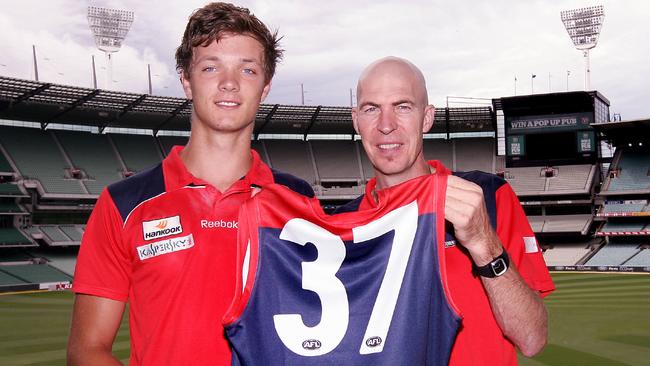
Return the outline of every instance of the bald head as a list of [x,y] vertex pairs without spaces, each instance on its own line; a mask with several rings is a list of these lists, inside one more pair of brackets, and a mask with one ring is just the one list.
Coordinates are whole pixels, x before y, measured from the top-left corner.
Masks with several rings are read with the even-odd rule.
[[428,104],[428,96],[425,79],[421,71],[412,63],[405,59],[392,56],[388,56],[375,61],[365,68],[359,78],[357,86],[357,104],[361,103],[365,89],[377,82],[390,82],[393,80],[398,79],[409,84],[413,90],[414,96],[417,100],[423,106]]

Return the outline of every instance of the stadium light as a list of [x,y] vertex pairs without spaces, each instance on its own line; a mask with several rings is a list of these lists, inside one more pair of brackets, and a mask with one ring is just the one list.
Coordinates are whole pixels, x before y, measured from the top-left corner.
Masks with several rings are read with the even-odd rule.
[[99,50],[105,53],[107,65],[107,72],[105,85],[108,87],[112,78],[112,65],[111,54],[119,51],[126,36],[134,20],[134,12],[130,11],[120,10],[89,6],[87,18],[89,23],[90,28],[94,36],[96,45]]
[[561,11],[561,19],[575,47],[582,52],[585,59],[585,81],[584,86],[585,90],[590,90],[590,70],[589,51],[596,46],[602,26],[604,17],[604,9],[602,5],[597,6]]

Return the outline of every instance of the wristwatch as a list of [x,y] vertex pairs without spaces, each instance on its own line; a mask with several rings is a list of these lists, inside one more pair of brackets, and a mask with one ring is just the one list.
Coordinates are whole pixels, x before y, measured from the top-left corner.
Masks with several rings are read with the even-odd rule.
[[509,267],[509,257],[505,249],[503,249],[503,252],[489,263],[487,265],[479,267],[473,263],[472,266],[474,274],[477,275],[488,278],[493,278],[498,277],[502,275],[506,272]]

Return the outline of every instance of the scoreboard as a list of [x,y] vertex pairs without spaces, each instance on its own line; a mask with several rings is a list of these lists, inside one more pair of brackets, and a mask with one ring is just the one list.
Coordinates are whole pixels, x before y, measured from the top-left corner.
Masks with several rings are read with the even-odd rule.
[[503,117],[505,137],[506,166],[547,166],[567,164],[595,164],[598,157],[598,143],[596,139],[596,134],[591,124],[597,121],[596,107],[600,107],[588,92],[572,92],[568,93],[542,94],[518,97],[502,98],[499,106],[503,109]]

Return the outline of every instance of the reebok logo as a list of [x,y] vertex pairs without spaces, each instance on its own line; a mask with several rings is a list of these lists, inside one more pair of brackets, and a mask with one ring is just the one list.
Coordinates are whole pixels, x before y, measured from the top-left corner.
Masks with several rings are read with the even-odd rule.
[[200,220],[201,229],[202,228],[219,228],[238,229],[238,222],[233,220],[234,221],[214,220]]
[[144,240],[151,240],[168,236],[182,233],[183,230],[180,221],[180,215],[171,217],[142,222],[143,230],[143,236]]
[[136,248],[138,255],[141,260],[145,260],[151,258],[161,255],[167,254],[182,250],[188,249],[194,246],[192,233],[183,237],[177,237],[143,245]]

